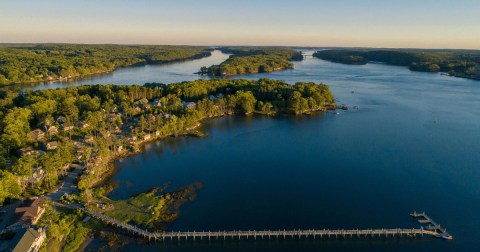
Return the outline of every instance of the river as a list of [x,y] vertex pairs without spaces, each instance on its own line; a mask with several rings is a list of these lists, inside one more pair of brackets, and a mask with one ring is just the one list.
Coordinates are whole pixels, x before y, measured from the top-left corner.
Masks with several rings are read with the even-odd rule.
[[[124,198],[170,182],[170,190],[198,181],[204,184],[196,200],[183,206],[179,220],[172,224],[171,230],[297,229],[386,228],[418,228],[418,224],[409,217],[409,212],[424,210],[435,220],[445,226],[454,237],[452,241],[429,239],[295,240],[173,242],[145,244],[130,244],[125,251],[248,251],[300,251],[323,250],[389,251],[480,251],[480,182],[480,110],[480,82],[428,73],[412,72],[406,68],[379,64],[369,64],[362,66],[341,65],[309,57],[295,64],[295,69],[267,74],[246,75],[234,77],[254,79],[265,77],[284,80],[291,84],[300,81],[323,82],[329,84],[339,104],[346,104],[351,110],[297,117],[227,117],[205,121],[202,128],[209,136],[204,138],[173,138],[146,146],[144,153],[117,161],[118,172],[112,180],[120,186],[109,195],[115,199]],[[216,51],[211,57],[194,61],[164,65],[124,68],[110,74],[69,84],[78,85],[89,82],[126,84],[130,83],[159,82],[168,83],[199,78],[192,74],[202,66],[220,62],[229,56]],[[48,87],[62,86],[58,83]]]

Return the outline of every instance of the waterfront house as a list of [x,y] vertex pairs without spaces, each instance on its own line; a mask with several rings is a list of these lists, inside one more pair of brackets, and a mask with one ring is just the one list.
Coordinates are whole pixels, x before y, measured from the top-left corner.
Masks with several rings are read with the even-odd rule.
[[122,152],[124,149],[123,145],[117,145],[116,148],[117,153],[118,152]]
[[45,136],[45,132],[40,129],[36,129],[32,131],[28,134],[30,138],[36,141],[38,141],[43,140]]
[[37,252],[40,248],[44,241],[46,237],[45,231],[42,227],[37,229],[30,227],[24,228],[18,230],[12,240],[10,240],[9,245],[6,249],[6,251],[17,252]]
[[129,137],[127,138],[127,142],[132,145],[136,144],[136,140],[138,139],[134,136]]
[[145,134],[143,138],[144,141],[147,141],[151,139],[151,135],[149,134]]

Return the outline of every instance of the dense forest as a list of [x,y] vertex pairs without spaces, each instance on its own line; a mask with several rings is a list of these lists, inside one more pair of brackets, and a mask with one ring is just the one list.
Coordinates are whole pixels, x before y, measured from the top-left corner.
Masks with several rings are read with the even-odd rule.
[[241,74],[248,74],[270,72],[288,69],[293,69],[294,65],[290,61],[300,60],[303,59],[301,52],[289,48],[277,47],[226,47],[220,49],[222,52],[232,54],[227,60],[218,65],[213,65],[209,67],[203,67],[200,69],[200,73],[212,76],[229,76]]
[[19,83],[65,80],[76,77],[80,77],[112,71],[117,68],[135,65],[167,63],[168,62],[199,58],[210,55],[211,49],[204,47],[182,46],[158,46],[136,45],[129,46],[113,45],[49,44],[30,45],[26,44],[3,44],[0,48],[0,85]]
[[143,86],[97,85],[72,87],[61,89],[18,92],[4,90],[0,92],[0,204],[6,199],[42,194],[54,188],[71,163],[82,163],[87,165],[86,173],[80,179],[78,187],[88,195],[89,188],[95,184],[101,171],[97,170],[109,167],[101,162],[110,159],[116,155],[135,150],[137,144],[166,136],[186,134],[196,127],[202,119],[232,114],[245,114],[258,113],[271,115],[281,113],[299,114],[317,110],[335,109],[335,99],[326,84],[300,83],[289,85],[282,81],[262,79],[256,81],[248,80],[222,80],[214,79],[179,83],[168,85],[152,83]]
[[476,79],[480,79],[480,51],[444,50],[446,51],[434,50],[423,51],[417,50],[359,50],[324,50],[316,52],[313,56],[326,60],[338,63],[358,65],[363,65],[370,61],[387,63],[388,64],[403,66],[408,66],[410,70],[414,71],[431,72],[444,72],[454,76]]

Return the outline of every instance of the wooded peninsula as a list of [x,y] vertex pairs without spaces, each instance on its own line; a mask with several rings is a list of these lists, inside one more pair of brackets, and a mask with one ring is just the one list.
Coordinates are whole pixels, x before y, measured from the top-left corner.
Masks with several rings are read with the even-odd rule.
[[429,72],[442,72],[447,73],[452,76],[467,78],[480,80],[480,52],[472,50],[431,50],[409,49],[387,50],[373,49],[369,50],[365,49],[337,49],[335,50],[323,50],[315,52],[314,57],[338,63],[356,65],[364,65],[370,62],[379,62],[401,66],[408,66],[410,70],[414,71]]
[[93,45],[71,44],[0,44],[0,85],[4,85],[22,83],[28,83],[62,81],[85,76],[110,72],[118,68],[138,65],[153,64],[159,64],[205,57],[210,55],[212,50],[208,47],[188,46],[124,45]]
[[[159,195],[155,191],[142,194],[123,201],[112,201],[105,196],[109,189],[103,182],[113,169],[112,163],[117,159],[136,153],[143,144],[169,136],[192,135],[201,135],[197,128],[204,119],[235,114],[241,115],[258,114],[271,115],[307,113],[337,108],[331,90],[325,84],[305,83],[288,84],[282,81],[266,79],[254,80],[226,80],[214,79],[177,83],[168,85],[153,83],[142,85],[90,85],[56,89],[18,92],[7,90],[0,91],[0,206],[6,201],[44,195],[61,185],[73,165],[79,164],[84,167],[78,181],[79,194],[64,194],[61,199],[66,205],[74,202],[117,219],[150,229],[160,228],[155,223],[169,223],[177,217],[176,211],[181,203],[187,201],[198,187],[191,185],[177,191]],[[80,221],[85,215],[80,211],[63,210],[59,212],[47,207],[47,217],[42,218],[42,224],[48,225],[47,235],[56,245],[76,249],[95,227]]]

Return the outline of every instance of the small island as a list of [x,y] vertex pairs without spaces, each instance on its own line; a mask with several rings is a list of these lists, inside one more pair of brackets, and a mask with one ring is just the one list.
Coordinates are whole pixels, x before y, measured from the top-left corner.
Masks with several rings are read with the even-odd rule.
[[274,48],[268,47],[227,47],[219,49],[224,53],[233,54],[227,60],[218,65],[213,65],[209,67],[202,67],[199,73],[211,76],[230,76],[242,74],[249,74],[262,73],[285,70],[288,69],[293,69],[294,65],[291,61],[302,60],[303,56],[299,51],[289,48],[278,47]]

